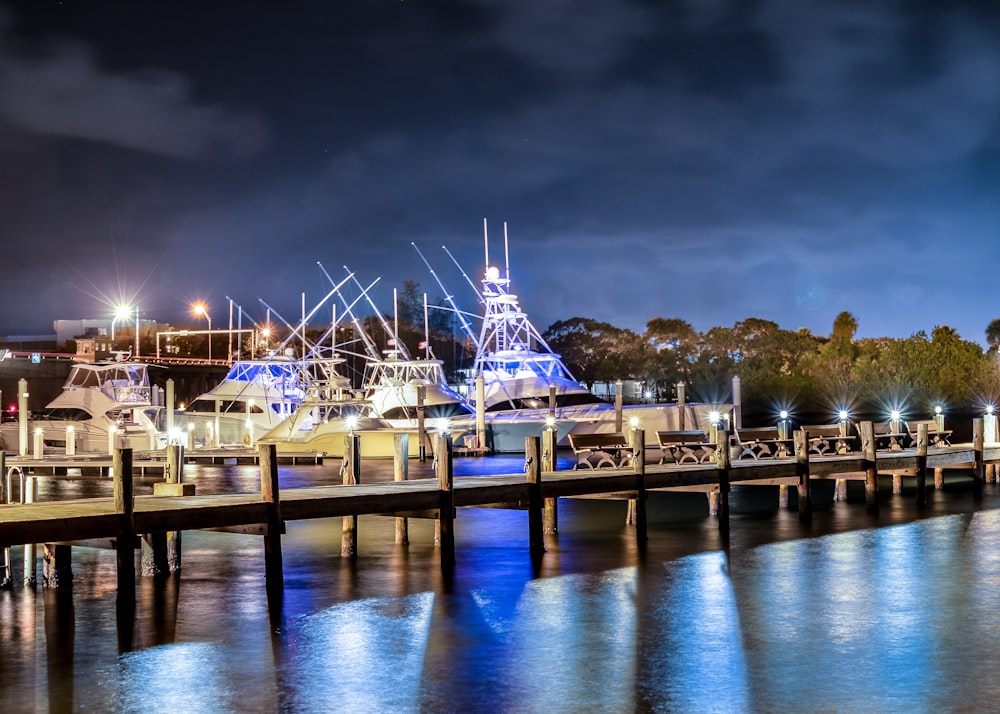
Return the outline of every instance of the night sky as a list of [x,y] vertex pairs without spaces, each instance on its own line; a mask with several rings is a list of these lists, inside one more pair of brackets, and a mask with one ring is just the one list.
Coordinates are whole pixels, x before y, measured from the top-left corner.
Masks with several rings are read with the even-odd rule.
[[415,241],[461,306],[474,311],[474,294],[441,248],[446,245],[474,281],[483,271],[483,218],[490,222],[491,258],[503,256],[503,223],[508,222],[513,288],[539,328],[578,315],[641,331],[653,317],[680,317],[700,331],[755,316],[827,336],[839,311],[857,317],[860,337],[903,337],[944,324],[982,344],[987,323],[1000,316],[1000,3],[980,2],[749,1],[470,0],[112,1],[0,1],[0,334],[52,332],[52,320],[109,317],[118,300],[135,301],[145,319],[194,324],[186,308],[196,297],[208,301],[215,326],[225,326],[229,295],[256,319],[264,316],[260,298],[290,318],[330,289],[317,260],[337,279],[348,265],[365,284],[381,276],[374,298],[390,310],[393,288],[414,279],[436,300],[443,294],[411,245]]

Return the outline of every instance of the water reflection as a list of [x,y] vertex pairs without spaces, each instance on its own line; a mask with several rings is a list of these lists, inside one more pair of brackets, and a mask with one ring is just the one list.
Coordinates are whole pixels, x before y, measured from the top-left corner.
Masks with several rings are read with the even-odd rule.
[[[456,524],[457,564],[452,579],[443,579],[430,521],[410,520],[410,546],[395,545],[393,518],[359,518],[357,561],[340,557],[340,518],[290,524],[283,539],[285,584],[280,601],[268,604],[264,585],[263,544],[257,536],[204,532],[184,533],[184,566],[179,576],[139,579],[135,612],[123,613],[116,604],[114,551],[74,549],[72,589],[0,591],[0,707],[4,711],[321,711],[357,709],[376,711],[915,711],[988,709],[1000,694],[1000,666],[993,657],[1000,643],[1000,549],[1000,489],[992,486],[980,507],[964,492],[935,492],[923,511],[908,498],[891,497],[876,521],[857,503],[834,503],[818,510],[811,527],[803,527],[794,512],[763,508],[736,515],[726,548],[700,497],[651,495],[649,548],[640,556],[622,502],[565,501],[560,504],[560,533],[549,537],[538,571],[529,558],[526,512],[488,509],[460,511]],[[216,488],[254,489],[260,480],[252,467],[202,467],[190,475],[203,493]],[[328,478],[320,468],[282,468],[282,483],[305,485]],[[81,492],[106,488],[101,481],[72,487]]]

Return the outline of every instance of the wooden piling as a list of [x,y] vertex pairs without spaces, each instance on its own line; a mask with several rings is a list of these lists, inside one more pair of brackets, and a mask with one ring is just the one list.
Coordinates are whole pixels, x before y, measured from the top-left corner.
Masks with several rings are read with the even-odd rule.
[[928,448],[928,425],[925,423],[918,423],[916,450],[917,452],[916,475],[916,504],[923,507],[926,503],[927,450]]
[[541,493],[542,474],[540,437],[526,437],[525,441],[526,471],[526,477],[528,484],[528,514],[529,536],[529,551],[533,558],[539,557],[545,552],[543,535],[542,512],[543,507]]
[[[12,587],[11,554],[11,547],[4,547],[0,552],[0,589],[7,589]],[[6,452],[0,450],[0,505],[10,503],[11,496],[10,489],[10,474],[8,474],[6,466]]]
[[640,553],[645,553],[648,535],[647,530],[647,494],[645,484],[646,462],[644,429],[638,429],[634,432],[633,447],[633,466],[636,478],[635,518],[637,547]]
[[[342,468],[343,485],[354,485],[360,482],[360,436],[354,433],[345,436],[345,445]],[[342,517],[342,533],[341,556],[355,560],[357,556],[357,531],[358,517],[354,515]]]
[[[409,435],[405,433],[397,433],[394,437],[394,453],[393,466],[394,482],[408,481],[408,448]],[[398,516],[395,520],[395,544],[400,545],[408,545],[408,518]],[[423,436],[419,436],[421,445],[423,443]]]
[[[183,473],[184,463],[184,446],[180,444],[170,444],[166,450],[167,464],[166,483],[176,484],[180,485],[184,483]],[[176,572],[180,570],[182,562],[182,534],[179,530],[165,533],[167,567],[170,572]],[[184,493],[185,487],[181,485],[181,493]]]
[[135,553],[136,537],[134,519],[134,502],[132,461],[133,453],[131,448],[115,448],[113,456],[113,490],[115,511],[119,516],[118,534],[115,543],[117,566],[117,590],[119,602],[135,602]]
[[43,588],[49,588],[70,587],[73,579],[72,564],[72,550],[71,546],[59,544],[46,543],[43,547]]
[[[36,544],[31,543],[23,545],[23,581],[26,588],[34,589],[37,583],[37,553]],[[37,495],[37,485],[36,478],[32,476],[27,476],[21,480],[22,487],[21,502],[27,504],[34,503]]]
[[417,434],[419,442],[419,461],[422,463],[426,462],[426,446],[428,435],[425,426],[425,407],[424,403],[425,399],[426,389],[426,385],[418,385],[416,390],[417,402],[416,412],[417,418]]
[[934,486],[936,490],[942,490],[944,481],[943,476],[944,469],[941,467],[934,467]]
[[729,435],[725,429],[718,429],[718,445],[716,453],[719,486],[718,495],[718,507],[719,529],[723,536],[728,538],[730,530],[729,515],[730,465]]
[[438,434],[435,446],[437,479],[440,502],[436,533],[436,544],[440,549],[441,566],[447,572],[455,565],[454,507],[453,456],[452,440],[449,434]]
[[811,492],[810,463],[807,432],[800,430],[793,432],[793,441],[796,460],[796,468],[798,479],[798,502],[799,520],[805,523],[811,522],[813,508]]
[[[558,434],[555,428],[543,430],[542,470],[546,472],[554,472],[557,468],[557,438]],[[550,535],[558,533],[558,497],[546,497],[543,504],[543,532]]]
[[278,468],[276,444],[258,444],[258,456],[261,480],[261,500],[267,504],[267,520],[264,541],[266,588],[270,596],[282,591],[283,586],[283,569],[281,545],[281,536],[283,525],[281,516]]
[[903,494],[903,475],[899,473],[892,473],[892,494]]
[[877,515],[879,511],[878,494],[878,480],[876,446],[872,421],[862,421],[859,426],[862,445],[863,459],[865,463],[865,491],[867,512]]
[[981,500],[983,496],[984,482],[985,478],[984,463],[984,421],[982,417],[973,419],[973,443],[974,457],[973,480],[973,496],[976,501]]

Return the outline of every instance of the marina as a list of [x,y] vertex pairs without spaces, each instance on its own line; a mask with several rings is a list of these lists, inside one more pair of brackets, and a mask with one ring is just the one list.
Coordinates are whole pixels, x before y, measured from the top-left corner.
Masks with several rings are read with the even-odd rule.
[[[647,463],[644,436],[637,434],[626,466],[556,470],[556,433],[526,439],[524,473],[455,479],[453,471],[453,450],[450,437],[438,434],[433,478],[408,479],[408,438],[397,436],[392,481],[363,481],[360,436],[346,437],[341,485],[286,489],[279,487],[277,449],[268,443],[259,445],[260,492],[197,495],[183,483],[182,448],[170,450],[163,486],[151,496],[134,497],[132,450],[119,448],[112,457],[113,498],[33,503],[23,477],[19,504],[12,504],[11,472],[28,467],[12,465],[7,471],[6,506],[0,510],[0,548],[30,543],[51,544],[52,553],[77,541],[105,539],[117,550],[119,599],[134,599],[135,546],[140,536],[207,528],[252,528],[262,533],[269,594],[281,592],[281,535],[288,520],[344,517],[344,555],[356,555],[356,519],[363,515],[394,515],[402,521],[397,543],[405,543],[405,519],[412,515],[434,519],[442,569],[449,570],[455,566],[454,523],[458,507],[512,507],[528,510],[527,537],[533,558],[544,555],[544,534],[557,532],[559,498],[602,497],[628,500],[627,522],[634,524],[637,547],[644,550],[647,539],[647,492],[683,490],[706,492],[722,533],[730,533],[729,493],[733,486],[767,485],[781,487],[782,501],[787,506],[789,487],[794,487],[800,516],[806,522],[812,518],[812,479],[863,480],[867,510],[878,513],[879,474],[891,474],[894,492],[901,492],[903,475],[915,477],[917,503],[926,503],[928,470],[934,474],[934,487],[942,487],[944,469],[970,469],[974,496],[980,499],[988,473],[994,481],[1000,446],[984,446],[983,420],[975,420],[971,444],[929,446],[928,424],[920,424],[914,448],[877,450],[872,422],[860,424],[862,448],[859,452],[811,456],[807,431],[794,434],[794,456],[732,461],[730,448],[716,448],[714,463]],[[34,582],[32,559],[25,559],[25,582]],[[164,540],[159,541],[161,551],[152,555],[156,562],[166,563]],[[46,558],[46,568],[57,568],[57,557]],[[46,573],[46,583],[68,579]],[[721,432],[718,443],[729,445],[728,434]],[[13,581],[8,567],[5,583]]]
[[[626,523],[627,490],[615,499],[559,498],[558,533],[544,533],[544,556],[532,557],[526,513],[520,509],[463,508],[455,515],[455,568],[442,568],[434,520],[409,518],[409,545],[398,544],[396,517],[360,516],[354,556],[344,553],[342,517],[286,520],[282,541],[283,595],[265,600],[268,584],[259,532],[186,531],[183,568],[168,576],[135,578],[135,608],[121,607],[114,554],[89,547],[73,547],[73,581],[35,591],[21,586],[0,593],[0,699],[6,711],[99,709],[125,711],[197,701],[219,710],[320,710],[349,705],[385,711],[479,709],[485,696],[504,710],[625,711],[656,709],[707,711],[816,710],[836,701],[838,709],[916,709],[936,700],[978,709],[990,701],[988,642],[990,582],[1000,574],[987,546],[1000,531],[1000,496],[992,483],[977,495],[973,444],[929,450],[929,471],[946,462],[956,467],[918,508],[911,474],[904,494],[892,494],[890,471],[919,466],[920,449],[877,452],[882,485],[877,516],[867,508],[864,494],[821,504],[808,524],[795,509],[780,508],[773,487],[740,487],[754,470],[770,469],[769,478],[795,483],[795,461],[733,463],[734,521],[727,535],[710,515],[704,490],[648,491],[649,539],[640,549],[636,522]],[[484,479],[486,488],[512,488],[523,496],[526,478],[521,457],[455,458],[456,504],[466,481]],[[259,465],[191,465],[192,478],[207,495],[252,491],[260,481]],[[557,473],[542,473],[542,484],[562,474],[573,491],[595,478],[606,488],[636,485],[634,469],[573,470],[573,457],[560,451]],[[282,466],[281,514],[295,514],[292,491],[305,490],[330,466]],[[101,509],[114,511],[111,479],[76,480],[75,495],[106,493]],[[377,491],[393,476],[389,463],[361,463]],[[920,664],[905,655],[935,641],[940,661]],[[822,661],[852,679],[849,689],[813,668]],[[980,676],[959,690],[951,685],[957,670],[971,666]],[[810,460],[816,490],[828,463],[844,456]],[[136,478],[136,488],[149,492],[161,478]],[[150,496],[138,496],[134,513],[149,512]],[[1000,453],[985,447],[982,474]],[[243,507],[263,513],[259,491]],[[863,468],[865,459],[851,456],[841,467]],[[413,471],[425,476],[436,466],[413,464]],[[62,482],[44,477],[50,491]],[[395,686],[384,686],[388,666]]]

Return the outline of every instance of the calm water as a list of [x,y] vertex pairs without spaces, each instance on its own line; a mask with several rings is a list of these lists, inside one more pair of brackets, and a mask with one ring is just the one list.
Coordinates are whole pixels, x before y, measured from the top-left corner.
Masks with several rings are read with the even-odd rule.
[[[141,579],[135,621],[116,622],[114,552],[74,549],[74,586],[67,590],[16,589],[0,593],[0,712],[474,711],[507,712],[784,712],[983,711],[1000,705],[1000,490],[990,484],[980,505],[956,482],[918,512],[911,494],[884,498],[877,520],[858,502],[822,505],[811,527],[758,491],[735,493],[731,540],[725,548],[702,495],[651,495],[649,548],[638,555],[622,502],[560,501],[559,534],[549,538],[540,570],[533,570],[527,548],[527,517],[524,511],[462,510],[456,523],[457,567],[450,583],[442,580],[430,522],[410,520],[410,547],[394,546],[392,518],[361,517],[357,562],[340,558],[340,519],[290,523],[283,541],[285,588],[282,607],[268,611],[260,537],[198,532],[184,533],[183,573],[164,582]],[[201,492],[254,488],[259,480],[255,467],[200,467],[188,473]],[[283,486],[337,481],[337,465],[281,467]],[[110,492],[110,482],[43,479],[41,497]],[[457,460],[456,473],[517,471],[518,459]],[[152,479],[143,479],[136,492],[150,492]]]

